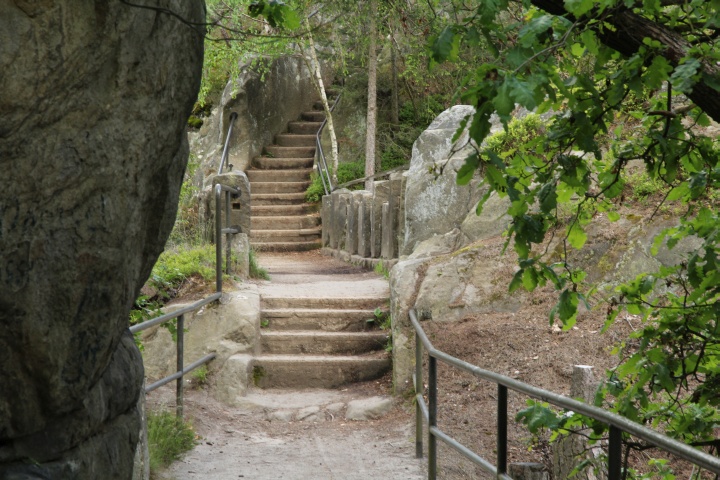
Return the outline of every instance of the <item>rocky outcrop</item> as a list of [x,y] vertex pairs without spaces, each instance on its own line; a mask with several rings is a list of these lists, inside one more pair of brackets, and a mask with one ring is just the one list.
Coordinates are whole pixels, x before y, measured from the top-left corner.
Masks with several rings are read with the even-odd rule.
[[463,118],[474,115],[474,108],[466,105],[454,106],[439,115],[414,143],[410,168],[406,174],[407,180],[405,195],[405,220],[404,237],[399,255],[409,255],[419,243],[435,235],[442,235],[460,226],[468,213],[481,195],[474,181],[470,188],[456,185],[456,172],[464,163],[465,159],[474,151],[466,132],[455,142],[451,141]]
[[229,163],[237,170],[246,171],[254,157],[260,154],[264,146],[273,142],[274,135],[285,130],[289,122],[297,119],[303,111],[310,110],[318,95],[313,85],[312,76],[300,55],[287,55],[271,61],[262,75],[254,62],[250,61],[240,66],[240,73],[236,81],[228,83],[217,106],[198,132],[190,134],[191,149],[201,163],[200,178],[196,179],[200,188],[213,182],[208,178],[217,173],[224,140],[229,127],[230,115],[234,112],[238,114],[230,144]]
[[[143,376],[141,358],[128,331],[128,312],[173,226],[179,190],[188,154],[185,125],[198,88],[202,61],[202,35],[169,15],[116,2],[78,2],[66,0],[49,0],[41,2],[0,1],[0,109],[3,113],[0,135],[0,249],[4,257],[0,265],[0,360],[0,478],[58,478],[69,479],[130,478],[140,422],[136,407]],[[171,10],[192,22],[204,21],[203,3],[161,0],[153,5]]]

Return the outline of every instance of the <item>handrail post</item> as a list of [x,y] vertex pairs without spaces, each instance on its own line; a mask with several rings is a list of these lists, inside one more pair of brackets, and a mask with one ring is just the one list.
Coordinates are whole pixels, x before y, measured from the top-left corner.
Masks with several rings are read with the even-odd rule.
[[[227,233],[225,238],[226,248],[226,273],[229,275],[231,272],[231,233]],[[225,191],[225,226],[229,227],[231,223],[231,195],[229,191]]]
[[[416,347],[415,356],[416,368],[415,379],[415,383],[414,387],[416,396],[422,396],[423,392],[423,377],[422,358],[423,354],[422,349],[422,345],[419,334],[416,331],[415,338],[415,349]],[[423,431],[423,418],[419,398],[416,401],[416,458],[423,458],[423,443],[422,439]]]
[[[182,372],[184,368],[184,363],[183,359],[184,351],[184,314],[177,317],[176,333],[177,339],[176,367],[178,372]],[[180,376],[176,381],[176,415],[178,419],[183,419],[183,376]]]
[[216,253],[216,292],[222,292],[222,257],[221,240],[222,236],[221,219],[221,199],[222,185],[218,183],[215,187],[215,231]]
[[507,387],[498,384],[497,415],[497,474],[505,474],[507,471],[507,414],[508,392]]
[[618,428],[610,424],[609,433],[608,458],[608,480],[620,480],[622,472],[622,431]]
[[432,430],[437,426],[437,359],[430,354],[428,356],[428,397],[429,403],[428,442],[428,480],[436,480],[437,476],[437,446],[436,439]]

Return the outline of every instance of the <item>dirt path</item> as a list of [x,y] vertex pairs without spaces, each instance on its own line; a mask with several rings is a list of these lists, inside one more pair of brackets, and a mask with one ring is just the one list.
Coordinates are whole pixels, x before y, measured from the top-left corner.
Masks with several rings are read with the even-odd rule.
[[[255,390],[248,394],[244,404],[236,408],[230,408],[218,402],[205,390],[191,390],[186,393],[185,411],[200,438],[198,446],[160,475],[161,479],[184,480],[204,479],[219,480],[243,478],[257,480],[362,480],[378,478],[415,480],[425,478],[424,465],[414,457],[414,419],[411,406],[402,399],[393,399],[393,407],[379,419],[362,421],[346,420],[345,415],[349,402],[354,400],[390,396],[391,381],[389,375],[380,380],[353,385],[340,390]],[[299,254],[263,254],[258,261],[271,274],[271,281],[259,283],[260,294],[299,296],[387,296],[388,282],[374,274],[313,252]],[[150,408],[173,405],[174,389],[168,386],[148,395]]]

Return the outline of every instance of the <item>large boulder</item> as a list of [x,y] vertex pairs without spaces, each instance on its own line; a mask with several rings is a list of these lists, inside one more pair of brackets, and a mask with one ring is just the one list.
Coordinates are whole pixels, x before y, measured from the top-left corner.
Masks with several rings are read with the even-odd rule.
[[[138,8],[119,2],[52,0],[37,2],[0,0],[0,111],[4,112],[0,132],[0,250],[0,373],[0,478],[58,478],[69,479],[130,478],[141,419],[135,407],[141,390],[143,371],[140,355],[128,330],[128,313],[172,229],[188,152],[185,125],[200,84],[203,33],[158,10]],[[190,22],[203,23],[205,12],[202,2],[159,0],[153,7],[169,9]]]
[[409,255],[419,243],[435,235],[442,235],[460,226],[467,215],[480,198],[481,194],[476,181],[469,187],[456,185],[456,172],[464,163],[465,159],[474,151],[466,132],[455,142],[451,141],[464,118],[474,115],[474,108],[465,104],[453,107],[439,115],[414,143],[410,167],[406,174],[404,238],[400,250],[400,255]]

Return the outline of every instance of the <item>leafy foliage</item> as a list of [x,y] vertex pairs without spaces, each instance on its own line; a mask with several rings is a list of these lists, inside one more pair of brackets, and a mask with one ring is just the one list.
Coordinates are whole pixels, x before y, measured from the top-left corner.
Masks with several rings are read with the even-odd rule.
[[[549,283],[559,291],[558,303],[549,314],[568,328],[576,322],[579,307],[609,294],[584,283],[586,273],[563,258],[554,263],[540,246],[552,237],[560,240],[562,251],[583,248],[587,240],[586,227],[595,214],[607,214],[612,221],[620,218],[615,205],[621,201],[629,181],[644,198],[657,191],[664,193],[660,201],[680,202],[686,210],[678,226],[668,229],[655,240],[654,253],[665,243],[669,249],[692,237],[701,245],[679,265],[644,274],[615,288],[608,305],[608,327],[622,312],[643,317],[644,327],[617,350],[621,361],[599,393],[596,401],[632,419],[659,428],[682,440],[719,451],[715,430],[719,420],[720,380],[718,234],[720,230],[716,190],[720,184],[720,152],[715,136],[706,132],[710,116],[720,121],[720,112],[710,98],[720,94],[718,27],[719,2],[679,2],[599,0],[523,1],[523,8],[506,0],[492,0],[474,9],[456,11],[458,21],[446,26],[429,44],[430,63],[453,62],[463,48],[477,47],[495,53],[495,58],[473,68],[463,80],[462,100],[476,107],[476,114],[467,121],[471,137],[480,147],[458,172],[458,184],[466,184],[478,168],[490,190],[510,199],[508,213],[512,218],[508,241],[519,257],[519,268],[508,288],[532,290]],[[517,106],[552,115],[542,136],[530,136],[506,150],[489,141],[490,115],[496,111],[508,132],[512,127],[511,117]],[[576,415],[558,416],[537,402],[519,416],[533,431],[541,427],[569,431],[580,425],[592,427],[598,437],[607,428]],[[646,177],[642,184],[627,171],[632,162],[644,164]],[[559,217],[564,206],[573,205],[574,213],[568,221]],[[666,465],[653,464],[667,478],[672,478]]]

